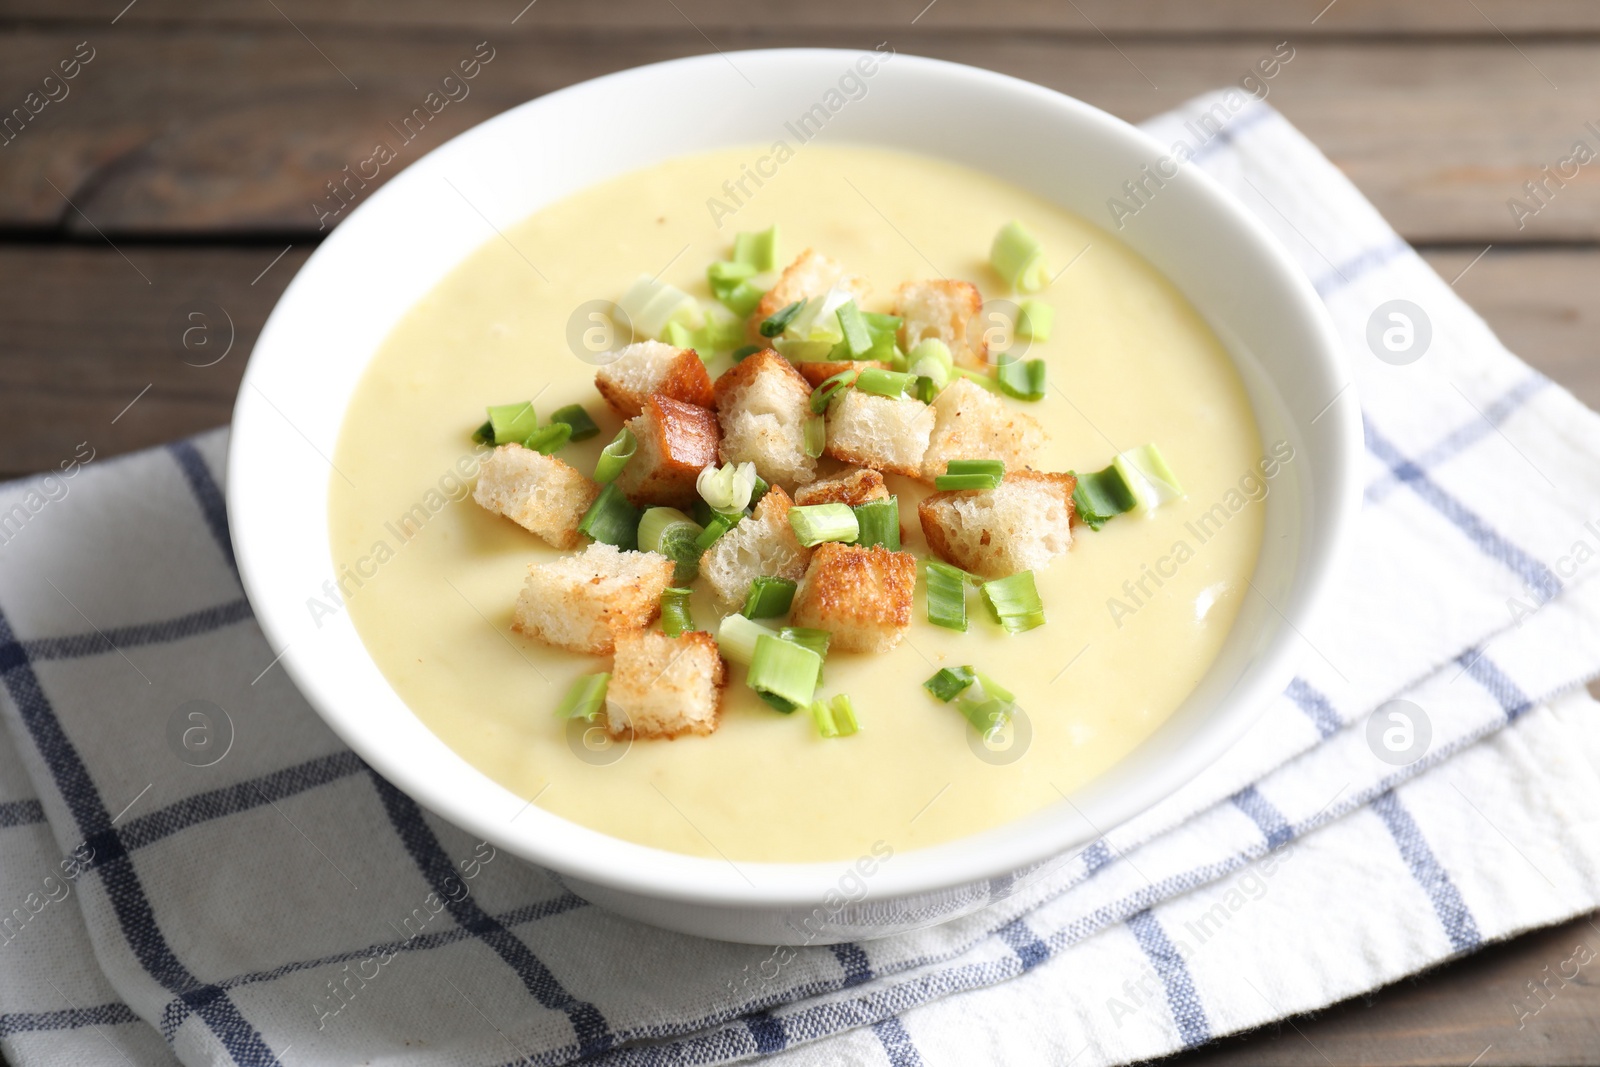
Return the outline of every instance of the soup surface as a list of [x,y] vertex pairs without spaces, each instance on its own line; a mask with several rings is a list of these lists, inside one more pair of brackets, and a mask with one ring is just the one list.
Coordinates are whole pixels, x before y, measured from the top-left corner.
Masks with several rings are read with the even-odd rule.
[[[881,840],[899,852],[984,830],[1061,800],[1123,758],[1181,703],[1211,662],[1235,617],[1260,544],[1264,508],[1239,493],[1263,453],[1242,381],[1215,335],[1164,277],[1105,231],[1005,182],[942,162],[864,147],[809,145],[735,205],[722,186],[760,153],[751,148],[680,158],[591,187],[488,239],[398,323],[368,368],[345,416],[331,482],[331,543],[356,628],[389,682],[428,728],[489,777],[553,813],[613,836],[677,852],[747,861],[798,862],[856,858]],[[601,745],[552,713],[575,677],[609,668],[609,659],[570,654],[510,632],[511,612],[529,564],[559,554],[533,535],[476,505],[455,476],[477,462],[469,436],[487,405],[535,398],[541,419],[567,403],[583,403],[603,432],[560,455],[586,474],[621,423],[594,392],[594,368],[568,345],[569,320],[586,301],[615,298],[643,271],[709,301],[705,265],[727,257],[734,233],[780,226],[780,265],[811,246],[874,283],[865,310],[886,311],[898,283],[939,276],[975,281],[986,298],[1007,295],[986,261],[991,237],[1013,218],[1039,236],[1058,275],[1041,297],[1055,308],[1055,331],[1027,353],[1048,361],[1051,388],[1043,401],[1025,406],[1050,432],[1041,468],[1099,470],[1119,451],[1156,441],[1188,493],[1146,516],[1122,515],[1097,532],[1077,527],[1073,549],[1036,575],[1048,623],[1018,636],[1004,634],[970,593],[968,633],[929,626],[920,588],[909,638],[887,655],[831,654],[820,694],[850,693],[863,727],[855,737],[823,740],[807,714],[781,715],[757,700],[731,666],[720,728],[712,736]],[[960,714],[920,687],[938,666],[974,665],[1014,691],[1028,722],[986,746]],[[910,551],[927,556],[915,509],[926,489],[893,475]],[[709,629],[718,617],[704,592],[695,594],[695,621]]]

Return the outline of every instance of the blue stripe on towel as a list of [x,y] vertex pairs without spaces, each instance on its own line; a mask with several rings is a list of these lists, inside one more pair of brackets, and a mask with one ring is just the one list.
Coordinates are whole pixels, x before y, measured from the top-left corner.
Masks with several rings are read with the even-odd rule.
[[829,946],[844,973],[844,987],[854,986],[871,980],[874,976],[866,951],[860,945],[853,943],[841,943]]
[[1236,807],[1255,822],[1265,838],[1269,850],[1275,850],[1294,838],[1293,830],[1285,816],[1264,796],[1258,791],[1255,785],[1250,785],[1230,798]]
[[224,495],[198,450],[190,440],[182,440],[168,444],[167,449],[179,466],[200,508],[205,521],[227,564],[237,577],[238,573],[230,538]]
[[1493,696],[1504,711],[1508,722],[1513,722],[1533,706],[1533,702],[1520,687],[1478,648],[1474,647],[1463,652],[1456,660],[1462,664],[1464,671]]
[[1327,739],[1342,729],[1342,720],[1326,696],[1299,677],[1295,677],[1284,692],[1313,723],[1322,739]]
[[1364,250],[1342,264],[1334,265],[1333,273],[1324,275],[1312,282],[1314,288],[1324,299],[1370,272],[1411,250],[1411,246],[1403,239],[1397,238],[1381,246]]
[[[33,662],[80,658],[139,646],[171,643],[254,619],[248,602],[243,598],[158,622],[114,628],[101,632],[28,640],[20,643],[20,651]],[[4,670],[4,664],[18,661],[0,649],[0,670]]]
[[1372,808],[1388,829],[1417,882],[1427,894],[1452,945],[1457,952],[1465,952],[1477,947],[1482,940],[1474,919],[1456,887],[1433,853],[1415,822],[1391,789],[1371,801]]
[[1092,875],[1112,861],[1113,855],[1109,845],[1103,837],[1085,848],[1082,853],[1083,863],[1087,874]]
[[923,1061],[899,1017],[892,1015],[873,1024],[871,1028],[883,1046],[891,1067],[921,1067]]
[[783,1023],[766,1011],[759,1011],[746,1016],[743,1021],[755,1045],[756,1053],[764,1055],[780,1052],[787,1047],[787,1039]]
[[42,806],[37,799],[26,799],[0,803],[0,828],[5,828],[37,824],[45,822]]
[[[1535,372],[1483,409],[1481,415],[1475,415],[1418,456],[1413,462],[1423,470],[1431,470],[1455,457],[1497,429],[1512,414],[1551,383],[1549,379]],[[1365,492],[1366,501],[1378,503],[1400,483],[1391,470],[1372,482]]]
[[139,1022],[138,1016],[124,1003],[113,1002],[92,1007],[43,1012],[21,1012],[0,1014],[0,1040],[19,1033],[81,1029],[85,1027],[118,1025]]
[[1184,961],[1149,908],[1127,917],[1126,923],[1150,961],[1165,988],[1168,1004],[1184,1045],[1191,1048],[1209,1041],[1211,1036],[1208,1018]]
[[1022,964],[1023,973],[1048,959],[1050,953],[1048,947],[1027,924],[1022,916],[1006,924],[996,932],[1013,950]]

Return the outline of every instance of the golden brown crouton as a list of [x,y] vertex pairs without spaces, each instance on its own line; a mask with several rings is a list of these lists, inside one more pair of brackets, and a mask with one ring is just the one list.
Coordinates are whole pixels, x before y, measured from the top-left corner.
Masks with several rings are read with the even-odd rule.
[[825,454],[848,464],[916,477],[921,474],[924,456],[934,424],[934,414],[929,406],[913,398],[895,398],[873,395],[850,389],[827,412]]
[[828,630],[832,635],[830,649],[884,653],[897,645],[910,627],[916,571],[915,557],[907,552],[893,552],[881,546],[865,547],[828,542],[818,545],[792,603],[791,624]]
[[955,459],[1001,459],[1010,471],[1033,466],[1048,436],[1036,420],[974,382],[958,377],[938,395],[933,406],[935,420],[923,462],[921,481],[931,484],[938,475],[945,473],[949,461]]
[[773,486],[757,505],[752,514],[727,531],[702,554],[699,573],[707,582],[720,606],[727,610],[736,610],[744,603],[753,579],[759,576],[779,577],[798,582],[805,572],[813,550],[800,544],[788,519],[792,501],[780,487]]
[[482,463],[472,498],[482,507],[510,519],[557,548],[570,549],[579,547],[584,542],[577,526],[599,492],[599,485],[561,460],[513,443],[499,446]]
[[686,632],[674,638],[655,630],[635,630],[617,636],[614,665],[606,693],[607,731],[614,737],[673,738],[686,733],[708,735],[717,728],[726,673],[718,647],[712,635],[699,631]]
[[722,462],[753,462],[759,474],[771,484],[795,485],[809,483],[815,476],[816,460],[805,452],[805,423],[810,417],[810,387],[793,365],[770,349],[753,354],[720,376],[715,383],[714,397],[722,431],[721,454]]
[[763,343],[757,329],[762,321],[792,303],[821,295],[837,285],[854,293],[858,301],[870,290],[863,279],[845,274],[843,266],[832,259],[807,248],[786,268],[772,288],[768,290],[756,307],[749,320],[750,338],[757,343]]
[[[796,368],[813,388],[820,385],[827,379],[837,374],[849,371],[859,372],[868,368],[891,369],[888,363],[875,360],[853,360],[849,361],[806,361],[794,364]],[[848,380],[853,382],[854,378]]]
[[681,349],[656,341],[647,341],[626,346],[618,351],[614,360],[599,369],[595,379],[596,387],[608,404],[623,418],[631,418],[640,414],[649,395],[659,394],[687,403],[708,408],[712,405],[712,382],[703,362],[694,349]]
[[690,508],[697,497],[696,480],[702,469],[718,463],[719,430],[716,416],[705,408],[682,402],[660,394],[654,394],[647,398],[642,414],[626,422],[637,442],[637,452],[625,465],[615,484],[636,506],[659,505]]
[[908,353],[922,340],[933,338],[940,340],[947,346],[956,364],[974,369],[986,369],[987,345],[981,330],[973,327],[973,320],[982,306],[982,297],[972,283],[945,279],[905,283],[896,292],[894,314],[902,317],[901,346]]
[[599,542],[590,544],[584,552],[531,566],[513,613],[512,630],[571,651],[599,655],[612,653],[616,635],[648,626],[659,613],[661,592],[671,584],[675,568],[671,560],[652,552],[626,552]]
[[855,507],[872,500],[883,499],[890,495],[882,475],[876,470],[860,468],[846,468],[796,491],[794,503],[805,506],[829,503],[842,503]]
[[923,500],[917,511],[930,550],[950,563],[987,578],[1001,578],[1021,571],[1042,569],[1055,557],[1066,552],[1072,543],[1071,522],[1074,511],[1072,496],[1077,480],[1070,474],[1018,470],[1008,472],[997,489],[936,492]]

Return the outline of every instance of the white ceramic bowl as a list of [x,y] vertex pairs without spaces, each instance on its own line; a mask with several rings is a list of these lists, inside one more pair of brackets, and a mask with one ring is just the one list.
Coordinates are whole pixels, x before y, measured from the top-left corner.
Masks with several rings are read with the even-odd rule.
[[[1286,685],[1303,650],[1297,635],[1326,589],[1358,506],[1359,408],[1349,395],[1322,412],[1348,380],[1325,309],[1295,266],[1256,219],[1195,168],[1184,168],[1119,236],[1175,282],[1229,345],[1245,377],[1265,442],[1288,439],[1298,452],[1265,499],[1267,529],[1251,595],[1215,663],[1190,698],[1129,758],[1065,803],[976,836],[895,856],[861,879],[845,863],[740,865],[654,850],[599,834],[526,804],[463,761],[416,719],[384,679],[345,613],[315,625],[305,604],[333,574],[327,523],[329,464],[346,405],[366,364],[397,320],[455,266],[500,229],[596,181],[677,155],[743,144],[769,144],[856,64],[860,53],[823,50],[778,50],[702,56],[625,71],[550,94],[482,123],[409,166],[345,219],[301,270],[266,323],[250,359],[234,415],[226,497],[241,576],[264,633],[294,681],[336,732],[380,773],[432,811],[506,851],[559,872],[574,890],[597,904],[656,925],[716,938],[773,944],[870,938],[943,921],[984,906],[1011,875],[1046,865],[1169,795],[1219,756]],[[1165,148],[1109,114],[1042,87],[971,67],[901,55],[876,66],[865,95],[831,116],[824,138],[893,146],[987,170],[1097,222],[1123,181],[1164,154]]]

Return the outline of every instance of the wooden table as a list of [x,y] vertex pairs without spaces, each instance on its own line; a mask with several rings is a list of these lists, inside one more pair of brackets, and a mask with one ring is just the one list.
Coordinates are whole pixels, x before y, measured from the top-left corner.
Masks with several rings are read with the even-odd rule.
[[[268,311],[321,236],[315,204],[437,86],[450,67],[486,40],[496,55],[465,97],[444,107],[378,180],[472,124],[530,98],[590,76],[679,55],[777,45],[875,46],[963,61],[1029,78],[1138,121],[1203,90],[1236,81],[1284,40],[1295,57],[1270,84],[1270,100],[1326,151],[1449,280],[1489,321],[1510,347],[1593,405],[1600,404],[1600,363],[1594,356],[1600,264],[1600,160],[1582,169],[1532,215],[1518,218],[1507,203],[1582,138],[1600,150],[1600,5],[1579,0],[1067,0],[917,0],[776,2],[753,0],[454,0],[0,0],[0,118],[24,107],[0,132],[0,478],[53,466],[86,439],[105,457],[226,423],[245,358]],[[1175,1059],[1186,1064],[1571,1064],[1600,1062],[1600,991],[1583,976],[1519,1030],[1511,1007],[1542,968],[1566,958],[1579,940],[1600,949],[1600,923],[1592,919],[1529,935],[1357,1002]],[[207,299],[224,313],[208,324],[217,353],[232,333],[229,355],[209,367],[180,347],[185,312]]]

